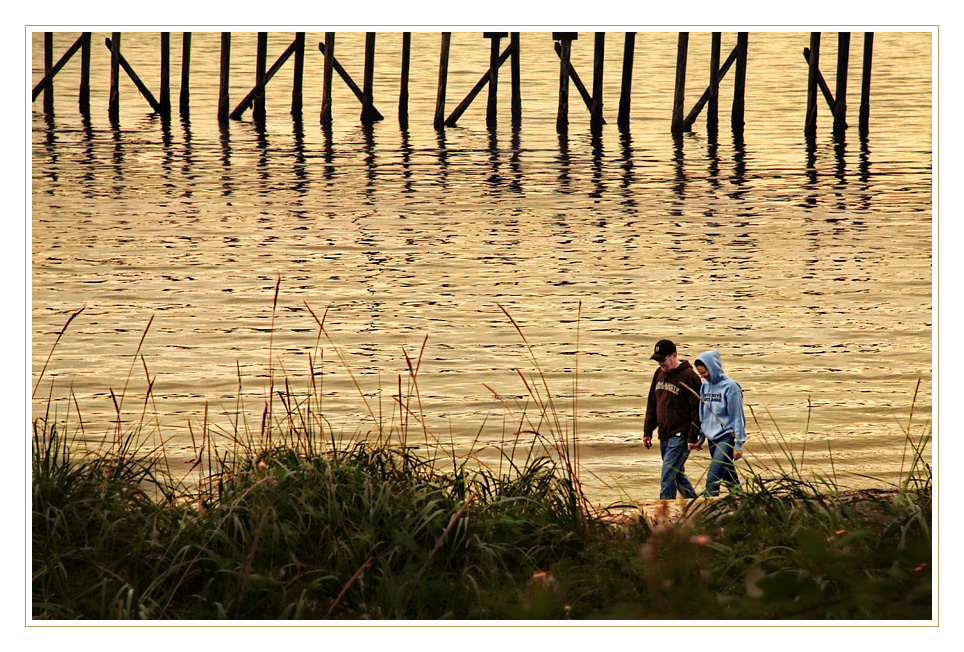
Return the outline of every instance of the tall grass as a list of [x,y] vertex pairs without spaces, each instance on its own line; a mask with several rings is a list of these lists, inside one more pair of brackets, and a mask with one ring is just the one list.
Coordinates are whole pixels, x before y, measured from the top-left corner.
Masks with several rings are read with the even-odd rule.
[[[145,420],[123,432],[122,415],[130,374],[120,394],[112,392],[117,426],[96,452],[73,453],[79,447],[49,413],[33,423],[33,613],[35,618],[309,618],[354,617],[399,618],[487,617],[492,612],[482,594],[527,579],[530,569],[547,566],[568,553],[588,535],[580,486],[571,457],[575,441],[558,442],[560,420],[537,389],[532,400],[548,430],[537,423],[514,434],[515,445],[527,434],[546,451],[519,461],[509,454],[496,470],[478,462],[474,451],[457,459],[453,449],[440,461],[441,444],[422,414],[418,375],[422,352],[415,357],[405,352],[409,375],[406,390],[395,397],[403,416],[397,442],[385,433],[367,401],[375,435],[339,442],[327,428],[314,372],[307,393],[297,395],[286,377],[276,381],[272,355],[269,391],[259,429],[252,433],[243,428],[240,408],[230,429],[217,430],[205,415],[198,431],[189,428],[194,442],[193,483],[172,477],[162,447],[144,447]],[[410,424],[423,434],[427,457],[408,444]],[[322,335],[341,360],[345,359],[313,310]],[[147,367],[140,353],[150,322],[133,357]],[[143,406],[150,403],[153,383],[149,383]]]
[[500,396],[515,427],[504,432],[499,465],[481,464],[476,449],[458,457],[428,425],[418,385],[422,354],[403,350],[408,376],[397,378],[397,421],[387,431],[367,401],[372,433],[339,441],[327,426],[315,369],[324,366],[323,340],[350,374],[345,357],[325,327],[325,315],[308,308],[318,325],[317,345],[308,362],[312,372],[306,390],[297,392],[271,356],[270,390],[257,428],[244,423],[240,398],[233,423],[221,429],[204,417],[196,432],[191,481],[170,474],[163,442],[147,442],[153,383],[141,350],[150,321],[134,354],[148,380],[137,425],[121,429],[127,384],[115,400],[118,424],[96,452],[85,452],[50,408],[32,424],[32,616],[36,619],[426,619],[669,618],[680,619],[929,618],[931,613],[931,473],[923,452],[930,434],[913,435],[908,419],[909,471],[892,491],[843,494],[830,479],[807,478],[780,436],[787,465],[775,470],[750,463],[743,492],[692,503],[683,520],[654,523],[635,514],[619,521],[591,509],[580,483],[576,399],[569,417],[561,409],[521,325],[503,308],[526,353],[529,370],[516,370],[528,398],[516,405]]

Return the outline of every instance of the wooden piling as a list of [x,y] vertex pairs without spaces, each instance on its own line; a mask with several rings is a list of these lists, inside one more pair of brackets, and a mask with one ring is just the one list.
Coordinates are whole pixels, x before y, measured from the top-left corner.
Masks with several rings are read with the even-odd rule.
[[267,32],[258,32],[257,37],[256,84],[255,86],[256,90],[254,98],[254,110],[253,117],[256,122],[264,122],[266,117],[266,94],[265,94],[266,82]]
[[53,32],[44,32],[44,69],[45,73],[44,77],[47,82],[43,91],[44,95],[43,100],[43,109],[46,116],[52,117],[54,112],[53,69]]
[[671,127],[671,133],[678,134],[683,132],[683,112],[688,43],[688,32],[679,32],[678,41],[676,79],[674,94],[674,102]]
[[[592,97],[590,93],[586,88],[574,67],[572,66],[570,60],[569,71],[569,78],[585,104],[587,111],[592,112]],[[562,47],[558,42],[553,46],[561,62],[562,58]],[[601,123],[605,124],[604,118]]]
[[[471,103],[481,91],[490,81],[490,74],[487,70],[466,96],[453,111],[451,115],[444,121],[444,125],[450,127],[456,126],[458,120]],[[513,48],[509,45],[499,57],[496,63],[500,68],[510,56]]]
[[[105,40],[105,45],[112,51],[112,59],[116,51],[116,56],[119,67],[123,69],[155,113],[161,114],[161,108],[159,103],[120,52],[120,49],[116,42],[109,38]],[[114,34],[119,36],[119,32]]]
[[409,84],[410,68],[411,46],[411,32],[403,32],[402,37],[402,54],[398,116],[401,125],[407,126],[408,119]]
[[159,104],[161,109],[160,114],[162,120],[168,120],[170,117],[170,32],[161,32],[161,39],[160,85]]
[[79,109],[81,114],[86,117],[90,115],[90,73],[91,51],[91,32],[84,32],[82,35],[81,58],[81,76],[79,92]]
[[511,82],[512,86],[511,105],[511,117],[513,129],[516,129],[521,126],[521,94],[520,53],[520,32],[512,32],[510,36],[511,58]]
[[[296,47],[296,42],[292,41],[275,62],[263,75],[262,95],[267,84],[281,68],[286,61],[294,54]],[[240,119],[245,111],[255,103],[259,92],[259,86],[255,85],[251,90],[231,113],[229,117],[232,119]]]
[[220,62],[219,92],[218,109],[218,121],[222,123],[226,122],[229,117],[230,65],[230,56],[231,36],[231,32],[221,32]]
[[484,32],[483,37],[490,40],[490,51],[488,76],[489,78],[488,83],[489,87],[486,114],[486,127],[493,130],[497,124],[497,98],[499,61],[500,49],[500,40],[509,34],[505,32]]
[[818,87],[817,78],[819,74],[819,58],[820,42],[821,36],[820,32],[812,32],[810,40],[810,50],[808,83],[807,106],[805,124],[805,134],[813,137],[816,133],[817,105],[817,91]]
[[861,100],[859,112],[859,133],[862,138],[868,134],[869,126],[870,90],[874,32],[865,32],[864,37],[863,64],[862,77]]
[[565,133],[568,129],[568,104],[571,50],[571,41],[578,39],[578,33],[553,32],[552,39],[560,42],[560,66],[559,97],[556,126],[557,133]]
[[182,35],[182,47],[181,70],[179,96],[179,113],[182,118],[188,118],[190,110],[190,72],[191,50],[191,32],[184,32]]
[[[684,120],[683,122],[682,131],[689,131],[702,110],[709,100],[712,90],[709,85]],[[734,47],[725,61],[718,71],[717,78],[717,85],[721,82],[731,67],[738,57],[738,47]]]
[[[825,99],[827,103],[829,111],[833,114],[836,110],[834,97],[822,74],[819,69],[816,71],[817,83],[818,87]],[[804,57],[809,66],[811,54],[809,48],[804,48]]]
[[721,50],[721,32],[713,32],[711,39],[711,52],[709,86],[710,91],[707,108],[707,134],[711,140],[715,140],[718,134],[719,88],[719,81]]
[[445,108],[445,100],[447,80],[447,74],[451,36],[451,32],[442,32],[441,39],[439,73],[437,92],[436,109],[434,120],[434,128],[440,131],[444,126],[445,118],[444,114]]
[[625,35],[624,45],[622,74],[620,98],[617,122],[617,126],[621,129],[625,129],[629,127],[631,99],[632,75],[634,57],[635,41],[636,32],[627,32]]
[[366,32],[365,57],[365,64],[363,76],[363,93],[361,119],[362,123],[366,125],[372,124],[376,118],[373,111],[373,82],[374,66],[375,44],[376,32]]
[[737,50],[733,101],[731,111],[731,130],[741,140],[744,130],[745,100],[745,95],[748,53],[748,32],[738,32]]
[[833,133],[836,140],[842,139],[847,128],[846,119],[846,92],[849,62],[850,32],[840,32],[838,36],[838,44],[835,100]]
[[[360,103],[364,104],[364,93],[352,79],[346,70],[341,66],[336,57],[332,54],[331,63],[334,73],[336,71],[356,97]],[[373,120],[382,120],[383,117],[372,102],[371,108]],[[319,49],[324,55],[327,51],[324,42],[319,42]],[[269,70],[269,79],[273,73]],[[283,61],[279,58],[279,62]]]
[[[44,112],[50,117],[53,113],[53,106],[52,95],[54,78],[64,66],[78,50],[82,50],[81,78],[79,93],[79,102],[81,115],[89,116],[89,82],[90,60],[90,32],[84,32],[78,38],[56,63],[51,66],[52,56],[52,32],[50,43],[45,34],[45,75],[37,85],[33,87],[30,100],[35,101],[41,93],[45,93]],[[50,56],[46,55],[49,50]]]
[[598,131],[603,123],[602,115],[603,103],[602,95],[603,93],[603,75],[605,44],[605,32],[595,32],[594,37],[593,82],[593,86],[591,112],[590,124],[591,130]]
[[[77,51],[84,45],[85,41],[89,44],[89,33],[82,33],[82,34],[49,71],[45,71],[45,75],[37,85],[32,89],[32,101],[36,100],[37,97],[48,88],[48,84],[53,84],[53,80],[62,68]],[[89,72],[89,58],[88,60],[88,74]]]
[[292,92],[291,115],[300,118],[302,115],[303,99],[303,85],[305,53],[305,32],[296,32],[295,37],[295,54]]
[[109,93],[109,101],[108,114],[110,122],[117,122],[119,118],[119,84],[121,32],[113,32],[111,40],[110,88]]
[[320,115],[320,123],[325,126],[330,126],[332,122],[332,92],[333,72],[335,45],[335,32],[325,33],[323,86],[322,93],[322,103]]

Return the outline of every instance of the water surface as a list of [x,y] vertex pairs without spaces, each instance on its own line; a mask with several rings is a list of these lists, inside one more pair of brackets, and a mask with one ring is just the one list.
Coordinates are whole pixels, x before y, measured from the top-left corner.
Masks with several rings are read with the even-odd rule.
[[[144,420],[153,441],[164,438],[174,459],[189,459],[205,416],[219,430],[258,429],[271,379],[305,396],[313,373],[326,431],[347,437],[376,428],[356,381],[384,431],[397,434],[401,419],[394,396],[408,393],[406,356],[423,354],[417,383],[428,430],[461,451],[488,446],[487,460],[520,426],[527,392],[515,369],[538,375],[502,305],[523,329],[569,432],[577,429],[586,481],[595,500],[654,497],[658,490],[659,454],[640,445],[655,340],[675,339],[685,359],[717,347],[727,371],[746,391],[750,463],[771,465],[783,439],[808,468],[852,487],[892,482],[906,465],[904,428],[919,437],[931,413],[932,271],[932,39],[929,33],[879,32],[875,37],[870,133],[865,141],[857,135],[862,35],[854,33],[848,90],[851,128],[842,143],[832,141],[830,112],[821,98],[818,136],[809,144],[803,135],[809,33],[750,33],[745,136],[737,140],[729,130],[732,77],[722,83],[719,141],[708,138],[703,117],[680,139],[670,135],[676,34],[638,34],[630,131],[616,129],[623,35],[607,35],[604,114],[608,123],[596,135],[573,88],[567,136],[555,133],[558,63],[548,33],[522,33],[523,121],[518,131],[510,126],[508,66],[499,80],[499,126],[487,131],[483,91],[454,128],[433,130],[440,35],[414,33],[409,124],[401,128],[397,116],[401,34],[378,33],[374,102],[386,119],[364,129],[357,100],[336,77],[332,130],[318,126],[323,59],[316,47],[323,34],[307,35],[304,115],[300,121],[290,115],[291,63],[268,84],[266,123],[216,121],[220,35],[193,34],[190,118],[176,117],[181,34],[172,34],[172,121],[161,122],[126,77],[121,82],[121,119],[113,126],[107,118],[109,52],[94,33],[90,122],[77,115],[78,57],[56,77],[55,118],[45,119],[40,98],[33,103],[31,193],[33,383],[69,314],[86,307],[57,346],[34,399],[34,418],[52,406],[90,439],[99,442],[116,417],[111,392],[122,394],[124,426]],[[479,34],[455,33],[452,42],[447,106],[450,112],[487,69],[488,43]],[[123,53],[156,94],[159,76],[159,34],[124,33]],[[232,108],[254,83],[254,35],[238,33],[232,44]],[[709,33],[690,35],[688,108],[708,83]],[[338,33],[336,57],[361,83],[364,35]],[[588,84],[592,78],[592,39],[588,33],[574,44],[573,65]],[[832,89],[837,35],[823,38],[822,67]],[[43,35],[33,34],[33,85],[43,75]],[[290,33],[270,34],[269,64],[294,37]],[[55,34],[57,57],[79,34]],[[693,477],[706,471],[704,452],[688,464]],[[331,341],[321,336],[310,310],[324,319]],[[154,398],[144,406],[149,373]],[[724,56],[737,37],[726,33]],[[150,319],[138,360],[133,357]]]

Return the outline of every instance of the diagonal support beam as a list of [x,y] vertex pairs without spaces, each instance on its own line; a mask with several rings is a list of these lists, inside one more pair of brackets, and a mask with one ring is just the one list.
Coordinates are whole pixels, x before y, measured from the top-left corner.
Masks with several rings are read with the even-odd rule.
[[[573,66],[570,65],[569,70],[569,77],[577,89],[582,98],[583,99],[587,109],[592,113],[592,99],[591,95],[588,91],[576,72]],[[554,45],[555,51],[560,58],[562,58],[562,47],[557,41]],[[606,124],[605,120],[601,118],[601,124]]]
[[[119,58],[118,60],[120,65],[128,75],[143,96],[151,106],[155,113],[161,114],[162,112],[160,105],[143,82],[141,81],[123,55],[118,53]],[[110,38],[105,38],[105,43],[108,49],[112,49],[112,42]]]
[[[476,85],[471,90],[466,97],[455,109],[449,117],[444,121],[445,126],[454,127],[461,116],[475,98],[488,83],[490,78],[490,71],[487,70]],[[498,68],[509,58],[512,53],[514,47],[510,44],[502,53],[498,59]]]
[[49,79],[46,75],[33,89],[32,94],[32,101],[36,99],[43,90],[50,84],[52,79],[61,69],[67,62],[80,48],[83,45],[84,37],[83,33],[53,67]]
[[[694,106],[683,122],[683,131],[689,131],[696,120],[699,114],[709,99],[713,89],[708,87]],[[719,69],[718,77],[718,81],[722,81],[725,75],[737,58],[738,52],[738,48],[734,47],[730,54]]]
[[[351,77],[335,57],[332,57],[333,68],[345,82],[356,97],[360,102],[364,103],[364,94]],[[381,120],[384,118],[372,104],[371,109],[373,113],[373,119],[376,121]],[[318,46],[323,55],[327,51],[323,42],[319,42]]]
[[[823,94],[828,104],[830,110],[832,114],[836,111],[836,103],[834,97],[822,75],[818,68],[817,73],[817,83]],[[811,53],[809,48],[804,48],[804,57],[809,65],[810,60],[810,55]]]
[[[297,41],[293,41],[265,74],[265,85],[276,74],[287,60],[295,51],[297,45]],[[230,115],[230,119],[240,119],[244,112],[253,105],[253,104],[259,88],[255,87],[246,95]]]

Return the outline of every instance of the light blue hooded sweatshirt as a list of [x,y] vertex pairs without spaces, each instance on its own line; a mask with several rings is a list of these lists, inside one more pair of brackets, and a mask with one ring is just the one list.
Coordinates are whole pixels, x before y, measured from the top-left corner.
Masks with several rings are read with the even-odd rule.
[[715,441],[728,434],[735,435],[735,449],[742,450],[746,437],[742,395],[742,389],[738,383],[724,374],[719,352],[714,349],[699,355],[694,364],[701,364],[708,370],[710,378],[702,383],[700,390],[701,403],[700,414],[702,436]]

